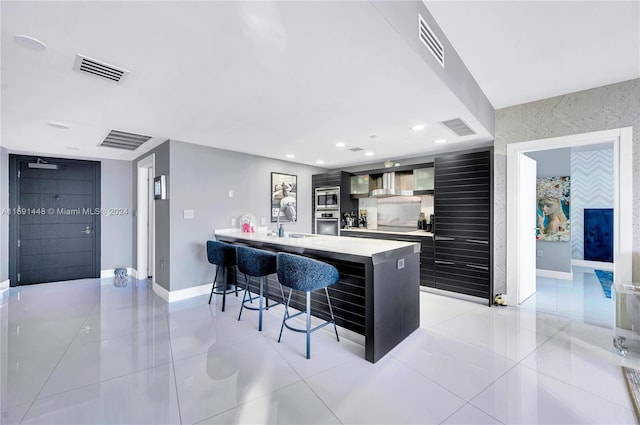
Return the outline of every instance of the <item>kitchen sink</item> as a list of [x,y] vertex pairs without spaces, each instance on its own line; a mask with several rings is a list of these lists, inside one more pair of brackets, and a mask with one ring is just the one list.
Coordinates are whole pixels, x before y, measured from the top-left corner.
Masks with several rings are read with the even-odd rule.
[[315,237],[315,235],[306,234],[296,233],[290,233],[286,235],[286,237],[293,238],[304,238]]

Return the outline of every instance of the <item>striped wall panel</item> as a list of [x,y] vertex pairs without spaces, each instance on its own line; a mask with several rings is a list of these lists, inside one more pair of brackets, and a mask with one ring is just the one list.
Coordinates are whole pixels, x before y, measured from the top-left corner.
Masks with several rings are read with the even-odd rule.
[[613,167],[613,148],[604,150],[571,152],[571,202],[570,206],[571,228],[571,246],[573,259],[584,260],[584,208],[613,208],[614,200]]

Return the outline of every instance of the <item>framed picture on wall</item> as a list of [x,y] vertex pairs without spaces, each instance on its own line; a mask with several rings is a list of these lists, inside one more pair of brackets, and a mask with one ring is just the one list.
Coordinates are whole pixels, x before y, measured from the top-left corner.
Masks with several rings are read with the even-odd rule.
[[570,241],[570,176],[562,176],[560,177],[550,177],[538,178],[536,184],[537,201],[536,222],[536,239],[548,241]]
[[297,176],[288,174],[272,172],[271,175],[271,222],[293,222],[297,221]]

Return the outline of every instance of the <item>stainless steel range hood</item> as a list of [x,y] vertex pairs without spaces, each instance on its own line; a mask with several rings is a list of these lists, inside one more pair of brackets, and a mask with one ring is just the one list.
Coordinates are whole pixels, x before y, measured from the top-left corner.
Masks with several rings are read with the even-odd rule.
[[382,188],[378,188],[373,190],[369,193],[369,197],[380,198],[395,196],[413,196],[413,190],[402,190],[396,189],[395,178],[395,172],[387,172],[382,174]]

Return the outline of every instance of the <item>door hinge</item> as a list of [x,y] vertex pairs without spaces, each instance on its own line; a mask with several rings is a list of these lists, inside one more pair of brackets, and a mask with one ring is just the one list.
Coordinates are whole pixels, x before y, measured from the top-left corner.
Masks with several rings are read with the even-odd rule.
[[21,276],[19,272],[17,275],[17,281],[20,282],[21,280]]
[[22,247],[21,246],[21,241],[19,240],[18,239],[17,244],[18,248]]

